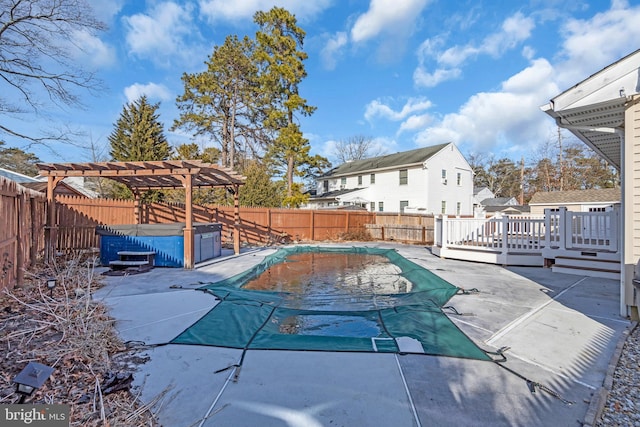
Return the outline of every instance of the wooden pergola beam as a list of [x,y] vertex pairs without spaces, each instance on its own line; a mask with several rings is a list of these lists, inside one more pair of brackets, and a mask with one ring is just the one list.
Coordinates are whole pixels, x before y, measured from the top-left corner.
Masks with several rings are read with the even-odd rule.
[[55,232],[57,228],[55,210],[54,188],[63,178],[71,176],[98,177],[112,179],[128,187],[135,195],[134,205],[136,222],[141,223],[140,206],[140,192],[154,189],[185,188],[185,205],[186,205],[184,237],[184,262],[185,268],[194,268],[193,190],[194,187],[232,187],[234,191],[234,253],[240,254],[239,187],[244,184],[246,178],[230,169],[203,162],[199,160],[179,161],[103,162],[39,164],[40,174],[48,177],[47,198],[48,217],[45,238],[48,250],[46,254],[47,260],[51,259],[55,250],[57,237]]

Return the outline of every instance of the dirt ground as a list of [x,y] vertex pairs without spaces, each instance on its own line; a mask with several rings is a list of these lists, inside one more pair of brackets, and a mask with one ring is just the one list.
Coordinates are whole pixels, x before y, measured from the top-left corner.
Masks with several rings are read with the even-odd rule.
[[[0,360],[0,404],[16,404],[21,396],[15,392],[14,377],[31,361],[39,362],[55,369],[44,385],[24,401],[33,404],[66,404],[70,406],[70,426],[159,426],[150,409],[161,402],[163,395],[146,405],[141,404],[131,387],[135,365],[146,362],[118,338],[105,307],[91,299],[91,293],[101,286],[101,278],[93,273],[93,259],[65,258],[60,257],[55,264],[37,267],[25,274],[26,282],[21,288],[0,291],[0,329],[2,356]],[[56,286],[52,291],[47,288],[47,279],[51,277],[56,277]]]

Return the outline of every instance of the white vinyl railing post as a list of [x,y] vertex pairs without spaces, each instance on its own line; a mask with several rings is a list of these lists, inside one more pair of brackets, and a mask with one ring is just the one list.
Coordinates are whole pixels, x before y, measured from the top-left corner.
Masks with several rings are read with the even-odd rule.
[[509,216],[505,215],[501,218],[502,238],[502,243],[501,252],[505,259],[508,253],[509,247]]
[[572,234],[572,215],[567,215],[567,207],[560,207],[558,213],[558,222],[557,226],[559,227],[558,233],[559,240],[558,245],[560,250],[571,248]]
[[609,213],[610,215],[609,220],[610,218],[609,239],[610,239],[609,250],[616,252],[619,252],[618,240],[618,222],[620,218],[619,211],[617,206]]
[[443,249],[447,248],[447,238],[448,240],[447,233],[448,222],[447,219],[447,215],[441,215],[441,246]]

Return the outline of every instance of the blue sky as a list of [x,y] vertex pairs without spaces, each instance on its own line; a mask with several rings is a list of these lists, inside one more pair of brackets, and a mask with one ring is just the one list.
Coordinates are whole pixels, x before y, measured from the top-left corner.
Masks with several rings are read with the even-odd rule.
[[[640,3],[631,1],[484,0],[464,1],[428,0],[200,0],[187,1],[95,0],[96,15],[110,27],[102,34],[76,34],[83,51],[76,54],[77,61],[87,68],[96,70],[106,87],[96,96],[84,95],[85,110],[51,110],[51,118],[85,131],[86,137],[78,141],[82,146],[93,142],[102,160],[108,160],[108,137],[125,103],[145,93],[152,102],[161,102],[160,119],[167,129],[166,136],[172,144],[187,142],[190,136],[167,131],[178,114],[174,100],[182,91],[181,73],[202,71],[209,54],[230,34],[254,36],[253,13],[279,5],[294,13],[306,33],[305,44],[307,77],[300,87],[301,95],[318,108],[312,117],[301,118],[301,126],[314,151],[333,160],[334,143],[357,135],[370,136],[385,154],[448,142],[455,142],[464,154],[534,160],[543,150],[544,144],[555,141],[556,129],[552,120],[539,110],[549,99],[620,58],[640,48]],[[50,149],[34,146],[28,148],[46,162],[91,161],[92,153],[87,149],[53,144]],[[15,126],[49,126],[32,118]],[[1,134],[8,146],[23,146],[21,142]]]

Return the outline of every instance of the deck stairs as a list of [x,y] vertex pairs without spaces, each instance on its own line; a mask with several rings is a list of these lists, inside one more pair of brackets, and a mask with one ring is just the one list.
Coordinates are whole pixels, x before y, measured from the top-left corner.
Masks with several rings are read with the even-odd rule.
[[620,280],[621,276],[621,261],[619,253],[595,251],[565,251],[553,255],[553,258],[545,258],[545,265],[550,266],[553,272],[602,278]]

